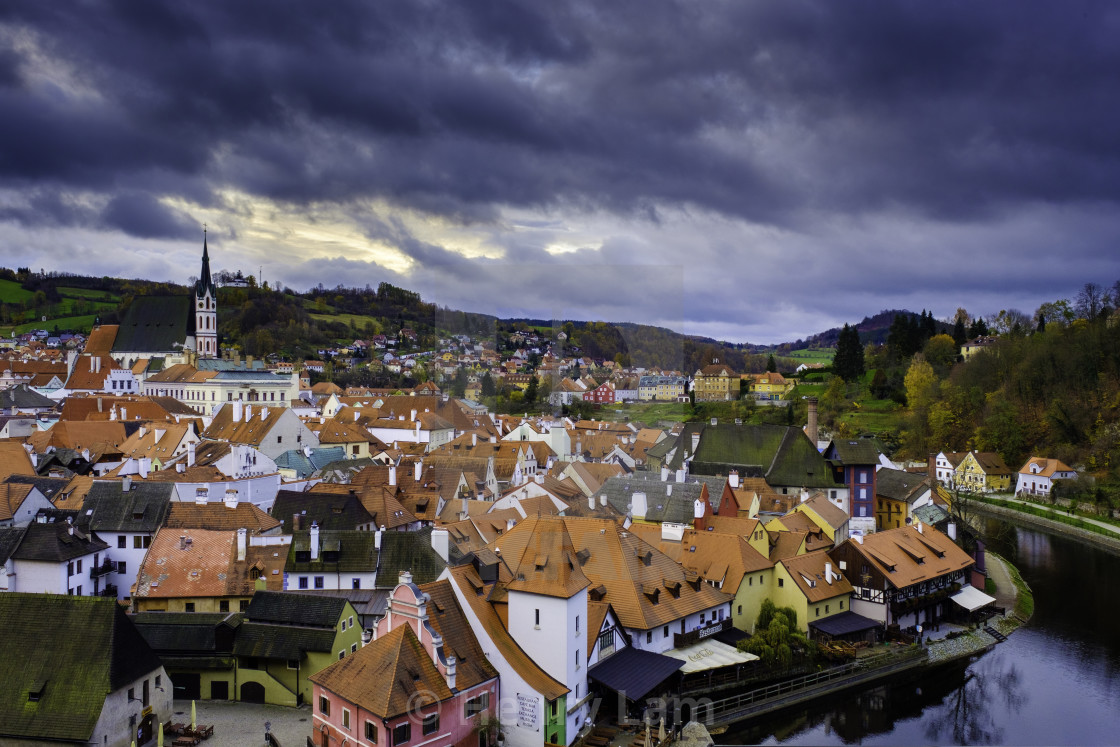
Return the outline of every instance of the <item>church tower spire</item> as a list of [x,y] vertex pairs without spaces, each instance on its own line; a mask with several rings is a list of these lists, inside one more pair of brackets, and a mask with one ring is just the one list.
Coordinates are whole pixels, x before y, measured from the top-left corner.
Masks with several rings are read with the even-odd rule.
[[201,274],[195,288],[195,349],[200,358],[214,358],[218,355],[216,325],[217,310],[216,301],[216,287],[211,277],[206,230],[204,227],[204,245]]

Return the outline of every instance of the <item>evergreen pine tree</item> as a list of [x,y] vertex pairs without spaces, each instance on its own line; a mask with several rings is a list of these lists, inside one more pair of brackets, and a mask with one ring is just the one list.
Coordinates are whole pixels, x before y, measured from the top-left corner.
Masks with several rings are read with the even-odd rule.
[[833,363],[833,370],[840,377],[846,381],[850,382],[858,380],[865,372],[863,350],[859,337],[858,331],[846,323],[841,331],[837,344],[837,351]]

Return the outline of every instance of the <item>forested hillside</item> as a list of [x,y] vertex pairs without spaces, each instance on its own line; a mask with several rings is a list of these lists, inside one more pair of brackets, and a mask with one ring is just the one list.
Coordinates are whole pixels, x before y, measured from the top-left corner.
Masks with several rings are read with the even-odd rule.
[[1022,328],[1003,335],[966,362],[945,369],[921,354],[915,355],[906,370],[904,388],[910,411],[908,429],[903,435],[903,450],[909,457],[924,458],[928,453],[972,449],[997,452],[1016,471],[1030,455],[1058,458],[1073,466],[1078,466],[1114,484],[1120,484],[1120,316],[1102,314],[1091,320],[1046,323],[1040,332]]

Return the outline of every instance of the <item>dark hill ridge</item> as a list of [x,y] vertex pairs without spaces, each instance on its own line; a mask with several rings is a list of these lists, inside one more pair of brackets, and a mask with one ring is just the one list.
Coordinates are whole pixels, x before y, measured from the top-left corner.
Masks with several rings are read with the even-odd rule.
[[[262,355],[274,352],[290,355],[310,354],[308,349],[379,333],[394,334],[407,327],[419,335],[418,350],[434,342],[438,334],[505,335],[518,329],[539,328],[547,334],[556,322],[543,319],[499,319],[491,315],[447,309],[421,299],[420,294],[384,283],[377,288],[316,287],[303,292],[241,286],[219,289],[221,344],[241,346],[243,352]],[[807,347],[834,348],[841,328],[834,328],[794,342],[769,346],[730,343],[705,337],[685,335],[665,328],[628,322],[567,321],[559,326],[569,335],[568,349],[593,359],[621,359],[634,365],[690,370],[717,356],[737,371],[757,370],[759,362],[752,357]],[[102,313],[102,323],[111,323],[123,318],[134,296],[187,295],[191,287],[162,282],[72,275],[60,272],[38,273],[0,268],[0,275],[20,283],[26,290],[43,291],[51,299],[60,285],[120,294],[123,303],[117,312]],[[856,324],[862,342],[883,343],[896,314],[916,314],[903,310],[885,310]],[[370,317],[376,322],[371,326],[356,325],[348,316]],[[325,317],[339,316],[338,324]]]

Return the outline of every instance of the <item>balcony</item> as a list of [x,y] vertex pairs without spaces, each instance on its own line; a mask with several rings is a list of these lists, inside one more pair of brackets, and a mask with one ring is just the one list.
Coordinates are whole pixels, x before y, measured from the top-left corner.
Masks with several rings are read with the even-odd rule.
[[91,579],[96,579],[115,572],[117,567],[116,563],[107,558],[101,564],[92,566],[90,567],[89,572]]
[[109,583],[105,588],[97,592],[97,596],[101,597],[116,598],[118,593],[118,586]]

